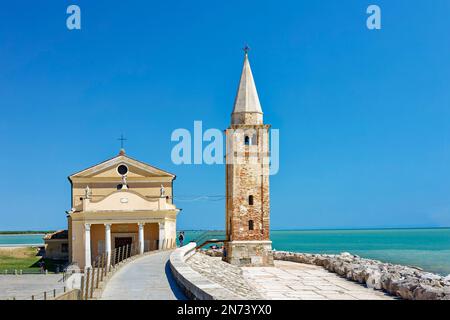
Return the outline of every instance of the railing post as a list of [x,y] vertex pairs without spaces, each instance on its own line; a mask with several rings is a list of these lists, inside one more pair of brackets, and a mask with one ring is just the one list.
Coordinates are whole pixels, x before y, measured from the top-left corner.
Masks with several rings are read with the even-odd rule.
[[47,300],[47,293],[48,292],[44,291],[44,300]]
[[100,263],[99,270],[101,278],[100,280],[102,283],[103,279],[103,273],[102,269],[103,271],[104,260],[104,256],[103,254],[100,258]]
[[[96,261],[98,260],[94,260],[92,266],[92,275],[91,279],[90,294],[90,298],[93,298],[94,283],[95,273],[95,269]],[[97,273],[98,275],[98,270]]]
[[89,294],[89,286],[90,272],[90,268],[87,269],[86,278],[85,295],[85,300],[88,300]]
[[109,267],[114,267],[115,252],[115,250],[114,248],[111,252],[111,266]]
[[108,256],[107,258],[108,253],[104,254],[105,256],[105,260],[103,272],[104,273],[104,277],[106,277],[107,273],[108,263]]
[[85,278],[84,274],[81,278],[80,294],[81,301],[82,300],[83,300],[84,295],[84,291],[85,285],[84,283],[85,281],[84,282]]
[[118,252],[117,264],[118,263],[120,263],[121,259],[121,255],[122,247],[119,247]]
[[33,294],[31,297],[32,300],[35,300],[35,298]]
[[99,268],[100,263],[100,259],[98,256],[96,260],[97,262],[97,271],[96,284],[96,288],[99,288],[99,282],[100,276],[98,268]]
[[125,251],[125,246],[122,246],[122,252],[121,261],[125,260],[124,259]]
[[108,274],[109,270],[110,272],[111,266],[111,251],[106,253],[106,268],[105,273]]
[[56,296],[56,289],[53,289],[53,298],[57,297]]

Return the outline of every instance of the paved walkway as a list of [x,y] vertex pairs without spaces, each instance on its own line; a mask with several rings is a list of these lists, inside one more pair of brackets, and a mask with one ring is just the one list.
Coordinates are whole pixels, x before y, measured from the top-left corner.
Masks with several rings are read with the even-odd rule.
[[243,268],[243,276],[265,299],[276,300],[284,300],[288,299],[299,300],[388,300],[395,298],[385,294],[381,291],[371,289],[359,284],[340,277],[337,274],[331,273],[321,267],[317,266],[285,261],[275,261],[275,267],[263,267]]
[[[64,283],[62,280],[62,274],[54,275],[56,274],[47,274],[49,275],[38,274],[34,275],[30,274],[26,274],[22,275],[0,275],[0,300],[15,298],[19,300],[25,299],[30,299],[33,294],[36,299],[43,299],[43,291],[52,291],[56,289],[58,294],[63,293]],[[53,294],[48,293],[49,297]]]
[[122,267],[107,283],[102,295],[102,300],[183,300],[187,299],[177,285],[172,276],[168,262],[171,251],[165,251],[144,256],[133,261]]

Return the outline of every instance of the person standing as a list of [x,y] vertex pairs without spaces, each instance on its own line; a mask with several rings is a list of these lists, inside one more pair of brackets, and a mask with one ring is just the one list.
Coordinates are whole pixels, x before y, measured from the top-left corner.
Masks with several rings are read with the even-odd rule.
[[185,232],[181,231],[178,238],[180,245],[181,248],[183,246],[184,238],[185,240],[184,234],[184,233]]

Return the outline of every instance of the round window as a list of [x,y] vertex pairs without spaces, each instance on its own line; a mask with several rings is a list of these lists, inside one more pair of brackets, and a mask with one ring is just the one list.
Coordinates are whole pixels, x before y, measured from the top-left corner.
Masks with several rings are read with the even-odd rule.
[[118,173],[123,176],[124,174],[125,176],[128,172],[128,168],[127,166],[122,164],[123,165],[119,165],[117,169]]

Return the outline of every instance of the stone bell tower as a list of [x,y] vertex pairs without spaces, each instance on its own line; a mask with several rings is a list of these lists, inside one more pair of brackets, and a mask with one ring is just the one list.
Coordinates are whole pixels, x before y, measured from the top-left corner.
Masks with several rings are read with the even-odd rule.
[[263,123],[263,114],[259,100],[248,57],[248,46],[245,51],[243,68],[231,118],[231,125],[226,131],[227,146],[226,151],[226,230],[227,240],[223,260],[238,266],[273,266],[273,258],[270,237],[269,218],[270,214],[269,175],[269,125]]

